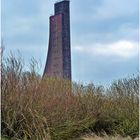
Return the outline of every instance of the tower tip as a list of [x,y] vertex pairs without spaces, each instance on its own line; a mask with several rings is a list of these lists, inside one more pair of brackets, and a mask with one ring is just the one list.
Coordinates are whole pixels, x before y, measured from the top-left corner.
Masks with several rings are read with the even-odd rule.
[[69,1],[71,0],[57,0],[55,3],[55,4],[58,3],[66,1],[70,2]]

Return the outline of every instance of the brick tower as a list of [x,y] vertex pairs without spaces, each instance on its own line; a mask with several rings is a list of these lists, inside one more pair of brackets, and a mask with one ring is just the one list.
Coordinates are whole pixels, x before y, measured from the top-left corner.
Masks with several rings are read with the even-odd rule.
[[65,0],[55,3],[55,13],[54,15],[50,17],[50,28],[49,41],[48,54],[44,72],[44,74],[48,75],[48,76],[61,78],[71,80],[71,54],[70,35],[70,19],[69,0]]

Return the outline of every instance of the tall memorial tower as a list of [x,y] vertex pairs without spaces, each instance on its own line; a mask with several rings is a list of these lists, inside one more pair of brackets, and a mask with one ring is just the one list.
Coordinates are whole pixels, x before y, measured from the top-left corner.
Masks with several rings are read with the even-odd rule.
[[54,7],[55,13],[54,15],[50,17],[50,27],[49,42],[47,59],[44,71],[44,75],[47,74],[45,75],[52,77],[56,77],[71,80],[71,52],[70,33],[70,19],[69,0],[62,0],[64,1],[57,2]]

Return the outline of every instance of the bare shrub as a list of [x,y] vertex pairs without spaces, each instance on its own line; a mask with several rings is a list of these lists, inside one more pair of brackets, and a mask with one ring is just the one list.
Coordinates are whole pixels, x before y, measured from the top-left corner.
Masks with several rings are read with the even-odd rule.
[[46,119],[43,115],[41,106],[37,106],[40,104],[36,104],[37,100],[37,98],[35,97],[37,93],[36,93],[39,82],[40,84],[40,80],[37,76],[33,71],[27,73],[23,72],[23,64],[21,58],[17,58],[12,55],[10,57],[2,59],[2,82],[1,86],[2,90],[1,94],[2,98],[2,106],[1,104],[2,114],[1,119],[2,135],[7,136],[12,138],[27,139],[49,140],[49,132]]
[[23,62],[20,56],[17,58],[12,55],[6,58],[2,58],[2,62],[1,66],[2,72],[2,79],[1,83],[2,95],[2,103],[1,107],[2,111],[2,135],[14,138],[34,140],[34,139],[41,140],[49,140],[51,134],[51,139],[56,140],[69,140],[84,134],[93,132],[97,134],[104,132],[111,135],[115,134],[119,134],[123,136],[130,136],[134,138],[138,135],[139,130],[138,126],[139,116],[138,110],[139,102],[138,97],[139,81],[139,77],[127,78],[116,81],[107,89],[102,86],[96,86],[92,83],[86,86],[79,84],[73,83],[69,81],[62,79],[48,77],[47,75],[42,78],[36,71],[37,62],[33,59],[30,64],[30,71],[25,71],[24,68]]

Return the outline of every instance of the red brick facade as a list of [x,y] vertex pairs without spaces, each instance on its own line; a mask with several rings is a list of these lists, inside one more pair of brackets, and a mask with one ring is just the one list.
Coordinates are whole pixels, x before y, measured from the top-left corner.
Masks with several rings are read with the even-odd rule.
[[71,80],[71,58],[70,39],[70,26],[69,7],[69,1],[62,1],[55,4],[55,15],[50,17],[50,29],[49,44],[47,60],[45,68],[44,73],[45,74],[52,77],[56,77],[63,78]]

